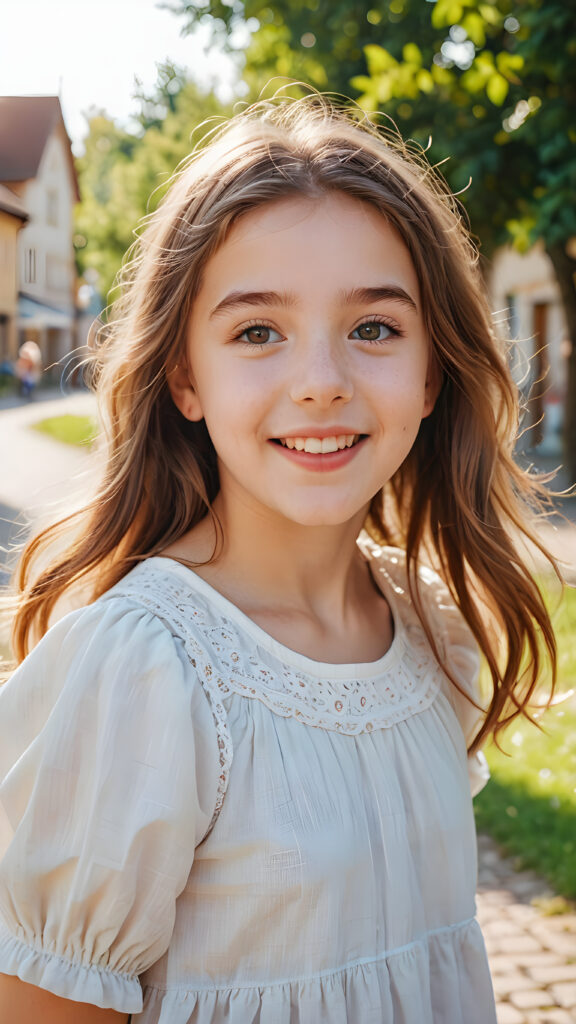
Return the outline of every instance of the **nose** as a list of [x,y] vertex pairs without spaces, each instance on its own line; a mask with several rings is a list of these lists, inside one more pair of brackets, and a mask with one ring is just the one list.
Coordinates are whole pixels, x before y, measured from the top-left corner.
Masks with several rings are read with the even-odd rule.
[[315,338],[300,346],[297,355],[291,390],[291,398],[296,403],[314,403],[321,408],[328,408],[336,401],[347,402],[352,398],[353,384],[346,354],[341,345],[326,338]]

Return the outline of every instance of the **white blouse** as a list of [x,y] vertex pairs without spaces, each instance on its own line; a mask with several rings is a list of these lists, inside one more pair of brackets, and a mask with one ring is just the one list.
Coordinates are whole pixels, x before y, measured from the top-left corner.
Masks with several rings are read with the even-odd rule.
[[[403,556],[394,549],[376,549],[370,558],[374,576],[390,604],[396,630],[391,647],[381,660],[356,665],[318,663],[279,644],[193,572],[170,559],[151,558],[95,603],[70,614],[52,628],[0,692],[0,830],[6,835],[0,870],[0,970],[64,997],[130,1013],[141,1024],[495,1024],[494,1001],[483,941],[475,916],[476,848],[465,746],[479,713],[440,672],[408,596]],[[437,640],[460,684],[475,696],[479,653],[439,577],[423,570],[423,591]],[[477,787],[485,775],[476,758],[471,770]]]

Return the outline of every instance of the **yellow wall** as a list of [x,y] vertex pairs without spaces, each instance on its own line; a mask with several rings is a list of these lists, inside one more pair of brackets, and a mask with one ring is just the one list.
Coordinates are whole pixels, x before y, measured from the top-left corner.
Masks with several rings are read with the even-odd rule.
[[17,344],[16,320],[18,303],[18,257],[17,240],[18,232],[22,224],[20,219],[0,210],[0,316],[9,318],[3,327],[3,348],[8,349],[0,355],[15,359]]

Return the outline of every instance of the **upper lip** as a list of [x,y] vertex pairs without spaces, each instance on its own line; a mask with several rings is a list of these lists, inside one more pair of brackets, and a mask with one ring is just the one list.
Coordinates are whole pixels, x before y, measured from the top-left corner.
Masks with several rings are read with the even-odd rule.
[[330,437],[340,437],[348,435],[361,436],[366,436],[363,432],[353,428],[345,426],[323,427],[312,427],[308,426],[304,428],[287,431],[273,435],[273,439],[312,438],[317,438],[322,439]]

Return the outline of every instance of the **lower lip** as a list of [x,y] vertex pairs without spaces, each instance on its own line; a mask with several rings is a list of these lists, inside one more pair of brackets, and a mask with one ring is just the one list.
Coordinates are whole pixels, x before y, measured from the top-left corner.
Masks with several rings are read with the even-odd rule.
[[281,454],[292,462],[304,468],[318,472],[327,472],[341,468],[351,462],[365,442],[366,438],[363,438],[350,447],[329,453],[321,453],[317,454],[288,448],[273,441],[270,442]]

